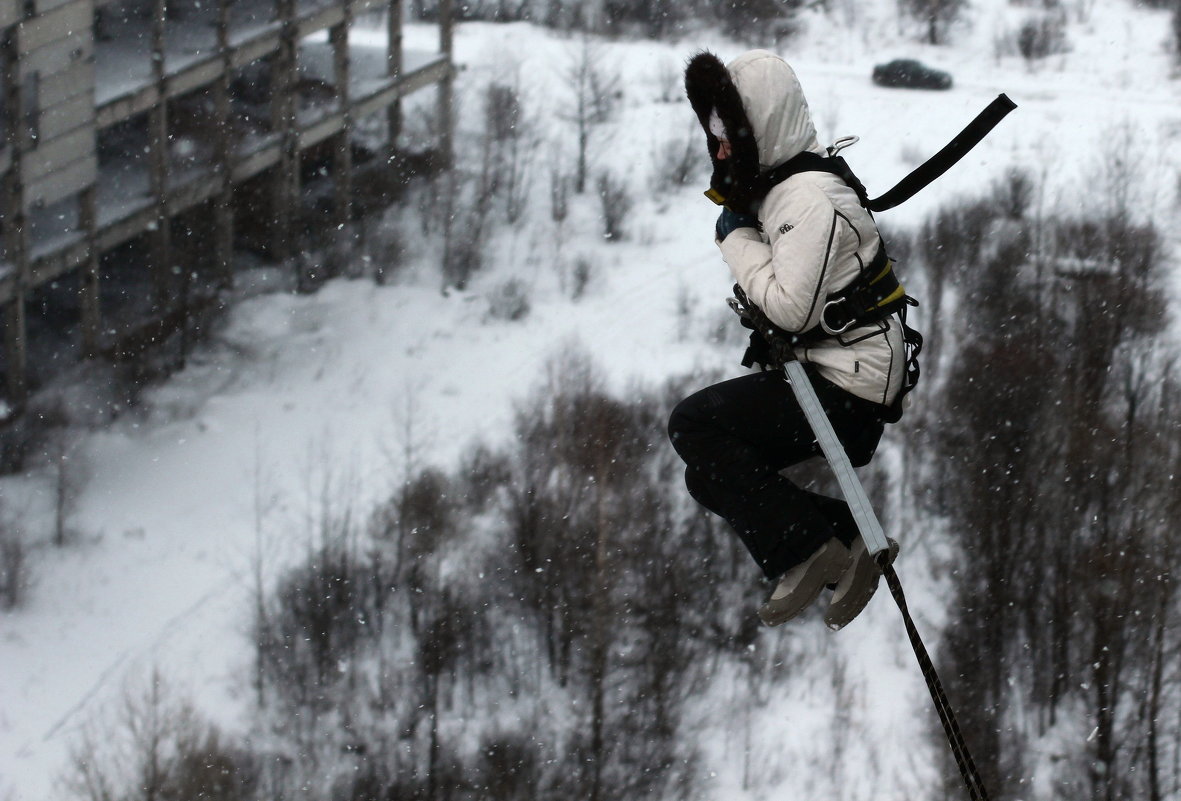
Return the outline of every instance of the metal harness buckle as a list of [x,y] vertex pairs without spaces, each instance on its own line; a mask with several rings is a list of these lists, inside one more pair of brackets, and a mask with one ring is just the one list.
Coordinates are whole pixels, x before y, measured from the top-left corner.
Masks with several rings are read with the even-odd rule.
[[852,328],[857,322],[857,317],[851,317],[845,324],[838,328],[834,328],[829,325],[827,318],[830,307],[843,303],[847,298],[843,297],[839,297],[825,303],[820,317],[820,326],[823,331],[832,336],[837,336],[844,333]]

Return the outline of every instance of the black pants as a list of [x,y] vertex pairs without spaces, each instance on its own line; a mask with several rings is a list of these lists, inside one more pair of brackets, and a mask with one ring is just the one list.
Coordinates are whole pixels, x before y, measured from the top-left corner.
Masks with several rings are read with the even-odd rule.
[[[703,506],[728,521],[768,578],[775,578],[806,559],[834,535],[849,545],[859,533],[846,502],[805,491],[778,473],[782,469],[821,454],[820,447],[782,371],[752,373],[705,388],[682,400],[670,415],[669,433],[673,446],[686,463],[686,481],[689,492]],[[816,393],[854,466],[866,465],[872,456],[883,432],[882,406],[854,396],[809,370]]]

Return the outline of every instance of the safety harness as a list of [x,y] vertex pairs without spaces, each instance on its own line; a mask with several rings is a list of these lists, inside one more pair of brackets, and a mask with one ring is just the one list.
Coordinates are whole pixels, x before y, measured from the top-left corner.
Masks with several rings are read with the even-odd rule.
[[[826,298],[819,325],[803,333],[788,332],[772,324],[769,331],[754,330],[742,363],[747,368],[757,363],[764,369],[779,367],[769,343],[775,340],[789,342],[793,348],[805,348],[832,337],[845,347],[886,331],[885,319],[897,313],[902,330],[906,353],[903,385],[894,401],[883,415],[884,421],[894,423],[901,417],[904,397],[917,385],[920,371],[918,359],[923,343],[922,335],[906,323],[907,309],[919,303],[907,293],[894,272],[894,262],[887,254],[881,238],[875,256],[851,283]],[[844,137],[827,149],[827,155],[804,151],[778,166],[759,175],[755,195],[762,198],[775,186],[795,175],[806,172],[826,172],[837,176],[856,193],[861,205],[870,213],[887,210],[904,202],[945,172],[977,144],[1017,105],[1002,93],[944,148],[913,171],[882,196],[873,199],[839,152],[858,141],[858,137]],[[725,205],[727,199],[713,187],[704,194],[718,205]],[[868,327],[869,331],[853,338],[848,335]],[[736,284],[735,293],[743,291]]]
[[[861,269],[853,281],[824,300],[819,324],[804,332],[794,334],[769,323],[770,331],[754,330],[741,363],[746,368],[758,363],[762,369],[778,369],[782,363],[772,356],[769,343],[776,340],[790,342],[793,348],[804,349],[826,340],[835,339],[845,347],[886,332],[886,318],[897,313],[902,330],[905,352],[905,366],[903,383],[894,401],[881,415],[885,422],[894,423],[901,418],[904,398],[917,384],[920,373],[918,357],[924,343],[921,333],[906,323],[908,306],[918,306],[917,300],[906,294],[894,271],[894,262],[887,253],[881,238],[873,259]],[[806,150],[761,176],[764,192],[793,176],[805,172],[827,172],[837,176],[856,192],[862,205],[868,209],[870,202],[864,187],[838,152],[857,140],[849,136],[828,149],[827,157]],[[735,284],[736,296],[743,297],[741,288]]]

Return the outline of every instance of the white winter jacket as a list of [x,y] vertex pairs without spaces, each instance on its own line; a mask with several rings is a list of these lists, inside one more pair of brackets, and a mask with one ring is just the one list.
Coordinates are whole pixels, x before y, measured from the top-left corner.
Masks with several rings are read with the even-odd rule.
[[[855,192],[838,177],[827,172],[803,172],[775,185],[766,195],[757,211],[761,229],[739,227],[718,244],[736,282],[775,324],[792,333],[805,333],[819,324],[825,298],[850,284],[871,262],[881,243],[872,216],[861,205]],[[725,65],[741,100],[758,153],[758,170],[765,172],[805,150],[822,154],[806,101],[794,72],[785,61],[767,51],[751,51]],[[905,369],[905,352],[900,323],[892,316],[882,321],[826,339],[797,353],[800,360],[814,364],[822,376],[855,395],[888,406],[902,387]]]

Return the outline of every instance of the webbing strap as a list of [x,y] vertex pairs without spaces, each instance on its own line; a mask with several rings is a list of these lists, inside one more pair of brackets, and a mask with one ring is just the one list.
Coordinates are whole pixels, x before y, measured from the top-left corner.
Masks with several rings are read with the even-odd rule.
[[803,366],[794,358],[783,365],[786,377],[828,463],[838,481],[842,493],[869,553],[875,555],[889,552],[888,541],[873,511],[871,503],[820,401]]
[[893,568],[889,563],[888,552],[879,556],[878,564],[903,617],[906,630],[946,735],[958,768],[972,801],[988,801],[988,796],[964,739],[953,710],[946,696],[941,682],[909,612],[901,584]]
[[891,189],[881,196],[869,201],[867,207],[872,211],[886,211],[904,202],[944,173],[985,137],[1016,105],[1012,100],[1002,93],[941,150],[909,174]]
[[800,405],[837,480],[868,551],[873,555],[901,612],[906,630],[946,735],[954,757],[972,801],[988,801],[987,795],[941,682],[909,612],[901,584],[891,564],[888,543],[867,496],[803,368],[798,361],[792,360],[784,365],[785,374]]
[[[971,150],[1017,106],[1008,96],[1002,93],[996,98],[944,147],[902,179],[892,188],[877,198],[870,199],[866,189],[843,158],[837,155],[825,156],[808,151],[803,151],[782,164],[759,175],[756,196],[761,199],[773,187],[790,177],[803,172],[827,172],[838,176],[857,193],[861,205],[871,212],[885,211],[900,205],[946,172]],[[714,202],[722,206],[727,199],[712,188],[705,193]]]

